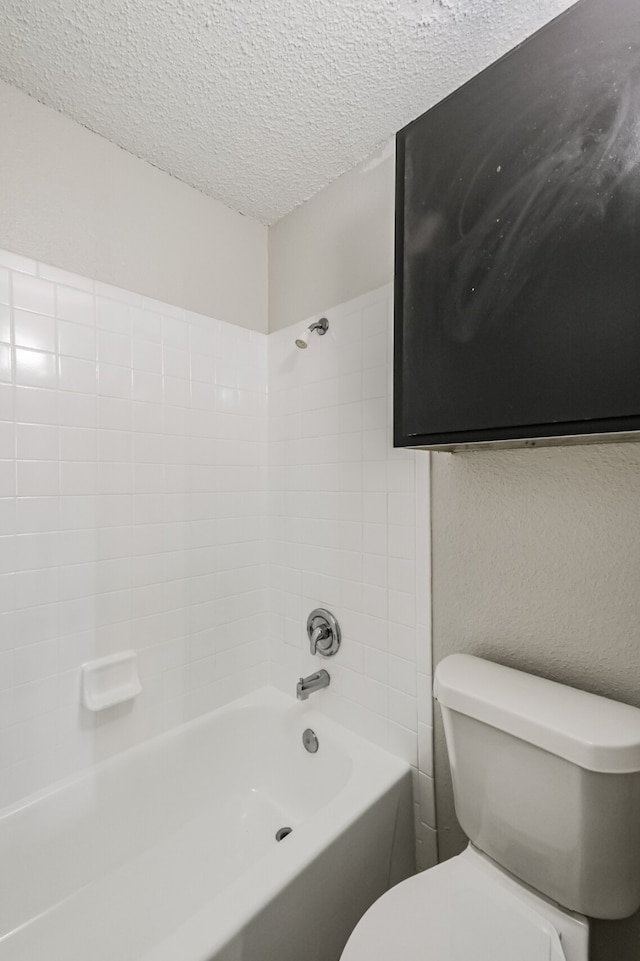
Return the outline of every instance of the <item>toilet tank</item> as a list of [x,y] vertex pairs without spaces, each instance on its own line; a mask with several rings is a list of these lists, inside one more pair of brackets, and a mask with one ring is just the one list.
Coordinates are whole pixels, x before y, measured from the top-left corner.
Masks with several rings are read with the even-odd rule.
[[456,814],[471,842],[514,876],[566,908],[592,917],[615,919],[633,914],[640,905],[640,710],[632,707],[468,655],[454,654],[439,663],[435,676],[434,694],[441,705],[452,776]]

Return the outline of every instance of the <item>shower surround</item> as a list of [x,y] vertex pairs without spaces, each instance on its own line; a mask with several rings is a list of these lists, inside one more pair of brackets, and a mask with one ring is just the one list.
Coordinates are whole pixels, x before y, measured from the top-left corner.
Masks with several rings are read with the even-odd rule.
[[[313,696],[313,705],[413,765],[419,864],[432,864],[436,856],[431,754],[428,455],[392,450],[390,436],[390,288],[384,288],[328,311],[330,331],[300,352],[293,341],[315,317],[268,336],[167,305],[0,251],[0,619],[0,806],[8,805],[64,777],[271,682],[293,696],[298,676],[319,668],[306,651],[305,617],[314,606],[330,607],[339,618],[345,643],[329,665],[332,687]],[[93,716],[78,706],[81,663],[125,649],[137,650],[143,691],[136,701]]]

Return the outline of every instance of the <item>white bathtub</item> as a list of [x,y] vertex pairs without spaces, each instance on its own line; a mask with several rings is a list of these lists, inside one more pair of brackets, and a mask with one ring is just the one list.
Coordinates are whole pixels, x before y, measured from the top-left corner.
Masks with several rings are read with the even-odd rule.
[[[4,811],[0,817],[0,961],[336,961],[355,923],[377,896],[413,871],[409,769],[405,764],[332,723],[307,702],[303,704],[267,687],[205,717],[132,750],[21,805]],[[317,754],[306,753],[300,738],[306,726],[316,731],[320,745]],[[274,834],[285,824],[294,830],[278,844]]]

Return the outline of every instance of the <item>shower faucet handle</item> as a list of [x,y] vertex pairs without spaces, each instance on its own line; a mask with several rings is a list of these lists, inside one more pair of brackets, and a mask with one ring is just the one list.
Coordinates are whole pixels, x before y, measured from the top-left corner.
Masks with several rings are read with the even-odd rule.
[[[325,640],[330,637],[330,630],[326,625],[322,625],[313,629],[310,638],[310,651],[313,656],[318,652],[318,643]],[[322,645],[320,649],[322,652]]]
[[341,633],[339,625],[334,615],[326,609],[319,608],[313,610],[309,615],[307,621],[307,633],[309,638],[311,655],[319,654],[325,657],[332,656],[338,651],[341,641]]

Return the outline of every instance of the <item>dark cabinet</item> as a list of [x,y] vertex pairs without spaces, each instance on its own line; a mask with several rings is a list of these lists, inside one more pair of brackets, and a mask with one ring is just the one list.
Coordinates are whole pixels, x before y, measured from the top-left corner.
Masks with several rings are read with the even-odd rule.
[[395,446],[450,448],[461,446],[555,442],[620,436],[640,429],[640,4],[635,0],[584,0],[404,129],[397,136],[394,425]]

